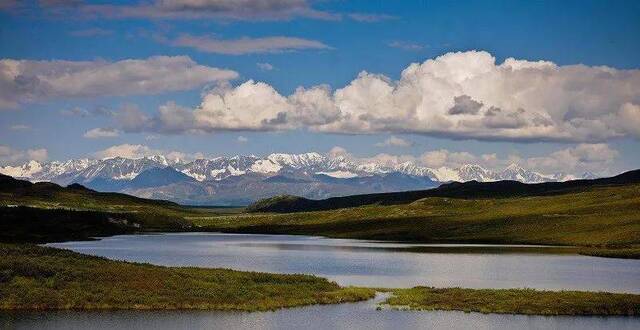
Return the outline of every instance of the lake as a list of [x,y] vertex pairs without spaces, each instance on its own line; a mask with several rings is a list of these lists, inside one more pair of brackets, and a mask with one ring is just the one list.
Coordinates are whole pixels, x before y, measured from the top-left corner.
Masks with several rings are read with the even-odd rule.
[[453,311],[418,312],[414,311],[376,310],[376,304],[385,298],[378,295],[376,299],[365,302],[348,304],[301,307],[268,312],[174,311],[73,311],[0,313],[0,328],[69,330],[78,329],[149,329],[153,330],[176,329],[303,329],[307,330],[324,329],[365,329],[369,330],[386,329],[471,329],[475,330],[492,329],[574,329],[578,330],[603,329],[613,329],[620,330],[640,328],[640,318],[626,317],[618,317],[532,316],[468,313]]
[[[496,288],[530,288],[556,290],[564,289],[640,293],[640,260],[610,259],[562,253],[562,248],[478,245],[437,245],[392,243],[304,236],[206,233],[171,233],[163,234],[113,236],[95,241],[56,243],[47,245],[107,258],[172,266],[220,267],[241,270],[281,273],[297,273],[312,274],[328,278],[342,285],[381,287],[410,287],[421,285],[441,287]],[[548,251],[561,254],[549,254],[544,251]]]
[[[502,246],[488,245],[438,245],[393,243],[301,236],[200,233],[166,234],[115,236],[95,241],[56,243],[47,245],[115,259],[174,266],[226,267],[235,269],[283,273],[306,273],[326,277],[344,285],[359,285],[385,287],[407,287],[422,285],[446,287],[455,286],[478,288],[520,288],[597,290],[640,293],[640,260],[611,259],[574,255],[571,249],[555,247]],[[40,329],[195,329],[412,329],[640,329],[640,317],[535,316],[468,313],[453,311],[401,311],[389,309],[377,310],[378,303],[385,300],[384,294],[378,294],[374,300],[357,303],[284,309],[273,312],[185,311],[54,311],[0,312],[0,328]]]

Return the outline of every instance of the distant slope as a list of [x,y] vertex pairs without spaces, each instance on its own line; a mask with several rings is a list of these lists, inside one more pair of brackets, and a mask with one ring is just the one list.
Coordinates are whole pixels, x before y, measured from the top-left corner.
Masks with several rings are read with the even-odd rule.
[[130,233],[141,230],[140,225],[137,221],[135,213],[111,213],[95,211],[75,211],[63,209],[44,209],[19,206],[21,207],[0,207],[0,242],[27,243],[41,243],[71,240],[85,240],[94,237]]
[[[130,213],[130,216],[117,216],[123,219],[133,220],[141,226],[140,230],[178,230],[188,227],[189,223],[182,218],[186,212],[184,208],[177,204],[169,201],[145,199],[119,193],[107,193],[94,191],[78,184],[74,184],[64,187],[49,182],[32,183],[28,181],[15,179],[5,175],[0,175],[0,206],[6,206],[10,208],[16,206],[25,206],[46,209],[63,209],[75,211],[91,211],[104,212],[106,216],[90,216],[99,219],[118,218],[105,213]],[[55,216],[62,219],[76,219],[78,215],[65,214],[61,216],[57,213]],[[21,210],[22,214],[34,214],[36,213],[26,210]],[[16,214],[15,211],[10,210],[8,214]],[[37,217],[46,218],[38,212]],[[12,216],[19,220],[22,216]]]
[[[265,213],[243,214],[194,219],[194,224],[210,231],[281,234],[294,234],[378,240],[405,241],[427,243],[466,243],[567,245],[620,248],[624,247],[628,250],[609,251],[605,250],[585,251],[586,254],[634,258],[640,255],[640,183],[593,185],[587,188],[575,189],[568,193],[555,193],[542,196],[526,196],[506,198],[465,198],[429,197],[401,205],[372,205],[334,210],[294,213]],[[278,202],[288,202],[289,198],[281,197]]]
[[31,183],[30,181],[16,179],[10,176],[0,174],[0,196],[5,200],[13,198],[28,197],[33,198],[72,197],[88,199],[96,201],[102,201],[110,203],[115,202],[133,204],[158,205],[165,206],[179,206],[178,204],[168,201],[146,199],[119,193],[111,193],[99,192],[85,187],[79,184],[72,184],[66,187],[63,187],[54,183],[46,182]]
[[247,208],[248,212],[273,212],[282,213],[327,210],[354,207],[373,204],[389,205],[410,203],[426,197],[445,197],[469,199],[488,198],[497,198],[552,195],[573,192],[592,187],[640,183],[640,170],[633,170],[613,177],[587,180],[575,180],[563,182],[552,182],[529,184],[513,181],[480,182],[472,181],[463,183],[455,182],[441,185],[437,188],[426,190],[358,195],[331,198],[320,200],[314,200],[293,196],[278,196],[258,201]]

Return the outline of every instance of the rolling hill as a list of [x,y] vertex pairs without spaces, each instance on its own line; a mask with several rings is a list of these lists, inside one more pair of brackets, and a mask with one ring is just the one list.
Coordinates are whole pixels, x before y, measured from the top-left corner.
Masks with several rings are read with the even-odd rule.
[[443,184],[436,188],[427,190],[385,193],[357,195],[315,200],[290,195],[278,196],[258,201],[247,208],[248,212],[276,212],[281,213],[330,210],[376,204],[386,205],[407,204],[428,197],[444,197],[468,199],[499,198],[534,196],[541,196],[577,192],[584,189],[595,187],[640,183],[640,170],[634,170],[609,178],[574,180],[563,182],[551,182],[528,184],[516,181],[506,181],[485,182],[471,181],[462,183],[458,182]]

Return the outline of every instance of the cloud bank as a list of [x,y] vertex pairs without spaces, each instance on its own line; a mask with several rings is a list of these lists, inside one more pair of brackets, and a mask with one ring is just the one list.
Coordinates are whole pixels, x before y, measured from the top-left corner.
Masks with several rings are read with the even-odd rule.
[[169,91],[189,90],[210,83],[234,79],[239,75],[235,72],[197,64],[187,56],[156,56],[145,59],[137,60],[130,59],[112,62],[98,60],[94,61],[41,61],[4,59],[0,60],[0,108],[15,108],[23,103],[38,102],[55,99],[150,94],[156,94]]
[[189,161],[204,157],[203,153],[197,153],[191,154],[175,151],[151,148],[145,145],[137,144],[121,144],[119,145],[115,145],[100,151],[93,153],[92,156],[98,159],[101,159],[119,157],[135,159],[157,155],[163,155],[170,161],[174,162],[179,161]]
[[512,164],[516,164],[525,168],[544,174],[580,174],[588,172],[607,175],[615,174],[620,170],[614,166],[620,153],[608,145],[599,143],[600,144],[578,144],[574,146],[557,150],[545,155],[530,157],[522,157],[513,153],[500,158],[496,153],[478,154],[462,151],[453,151],[442,149],[427,151],[418,156],[410,155],[400,155],[381,153],[371,157],[356,158],[343,148],[335,147],[330,151],[329,155],[346,157],[360,163],[374,163],[392,167],[403,163],[410,162],[433,169],[445,168],[456,168],[468,164],[477,164],[487,169],[494,170],[502,169]]
[[31,160],[41,161],[45,161],[48,157],[48,153],[47,149],[41,148],[36,149],[18,150],[5,145],[0,145],[0,164],[7,164],[11,165],[20,163]]
[[83,12],[88,15],[93,15],[111,18],[137,18],[160,19],[205,19],[257,21],[288,20],[297,17],[325,20],[333,20],[340,19],[340,15],[315,9],[305,0],[157,0],[153,1],[143,1],[130,5],[110,5],[102,4],[82,6]]
[[177,47],[188,47],[196,49],[203,52],[230,55],[236,55],[260,53],[276,53],[288,51],[311,49],[330,49],[332,48],[319,41],[293,37],[277,36],[258,38],[252,38],[246,37],[238,39],[221,39],[205,36],[196,36],[185,34],[172,41],[167,41],[168,44]]
[[115,129],[111,128],[95,128],[87,131],[83,136],[90,139],[109,138],[118,137],[119,135],[119,131]]
[[413,133],[457,139],[524,141],[599,142],[622,137],[640,137],[640,70],[620,70],[608,67],[577,65],[559,66],[551,62],[541,61],[534,62],[509,58],[499,65],[491,54],[481,51],[470,51],[446,54],[420,63],[413,63],[403,70],[398,81],[382,75],[363,72],[346,86],[332,91],[328,86],[299,87],[292,95],[284,96],[266,83],[249,80],[237,86],[221,85],[205,94],[199,106],[192,110],[170,103],[162,107],[150,124],[138,125],[138,129],[160,132],[216,131],[233,130],[266,131],[306,128],[312,131],[351,134],[364,134],[380,132]]

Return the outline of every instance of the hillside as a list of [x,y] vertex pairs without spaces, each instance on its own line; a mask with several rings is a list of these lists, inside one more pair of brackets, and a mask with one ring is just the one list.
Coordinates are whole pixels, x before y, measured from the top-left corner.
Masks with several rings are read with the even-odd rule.
[[446,197],[468,199],[491,198],[498,198],[551,195],[575,192],[594,187],[640,183],[640,170],[633,170],[613,177],[587,180],[575,180],[563,182],[549,182],[533,184],[528,184],[516,181],[506,181],[485,182],[471,181],[462,183],[456,182],[441,185],[437,188],[427,190],[357,195],[331,198],[320,200],[314,200],[293,196],[278,196],[256,202],[246,209],[250,212],[276,212],[280,213],[329,210],[375,204],[387,205],[406,204],[428,197]]
[[[567,245],[603,247],[628,247],[637,249],[623,252],[630,257],[640,255],[640,205],[640,183],[614,185],[616,179],[608,181],[608,185],[594,185],[586,187],[573,183],[577,190],[565,190],[566,194],[548,190],[547,195],[473,199],[469,198],[429,197],[400,205],[371,205],[333,210],[279,214],[256,213],[195,219],[195,224],[212,231],[317,235],[342,238],[350,238],[431,243],[479,243]],[[287,197],[277,202],[288,202]]]
[[[33,183],[0,174],[0,207],[2,207],[2,226],[21,226],[20,230],[34,226],[33,219],[58,219],[71,227],[61,224],[59,230],[73,228],[80,229],[82,221],[97,228],[81,230],[93,233],[117,233],[123,230],[130,232],[135,228],[117,228],[103,223],[109,219],[115,222],[129,221],[138,225],[138,230],[183,230],[191,225],[183,219],[183,214],[190,212],[177,204],[168,201],[144,199],[119,193],[104,193],[88,189],[78,184],[74,184],[64,187],[48,182]],[[47,227],[46,223],[41,222],[41,230]],[[50,210],[46,215],[42,214]],[[76,213],[83,211],[87,213]]]

